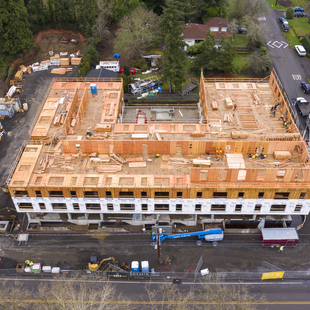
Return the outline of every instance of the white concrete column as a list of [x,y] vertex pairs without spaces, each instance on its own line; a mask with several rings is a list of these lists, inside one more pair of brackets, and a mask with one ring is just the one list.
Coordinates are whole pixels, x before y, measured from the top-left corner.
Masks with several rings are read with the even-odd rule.
[[67,213],[68,219],[68,220],[72,220],[72,216],[71,213]]

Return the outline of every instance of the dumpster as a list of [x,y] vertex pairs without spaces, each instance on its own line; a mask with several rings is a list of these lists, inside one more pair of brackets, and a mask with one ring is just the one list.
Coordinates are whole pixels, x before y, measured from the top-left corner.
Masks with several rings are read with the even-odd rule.
[[296,246],[299,240],[299,238],[297,232],[295,228],[262,228],[260,234],[260,238],[262,246],[267,247],[286,246],[284,247],[291,246]]

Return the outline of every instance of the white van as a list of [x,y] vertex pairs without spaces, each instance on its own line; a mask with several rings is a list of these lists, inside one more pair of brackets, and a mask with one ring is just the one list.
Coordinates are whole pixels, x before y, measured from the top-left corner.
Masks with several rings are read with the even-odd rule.
[[100,67],[101,67],[114,72],[119,72],[120,70],[120,68],[119,61],[100,61]]

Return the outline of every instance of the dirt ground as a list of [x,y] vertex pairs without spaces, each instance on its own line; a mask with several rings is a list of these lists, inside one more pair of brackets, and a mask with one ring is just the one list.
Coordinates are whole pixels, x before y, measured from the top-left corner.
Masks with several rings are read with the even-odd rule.
[[[81,38],[79,36],[75,36],[68,34],[62,34],[50,33],[48,34],[44,34],[42,37],[41,41],[37,44],[36,45],[39,49],[39,50],[35,59],[34,60],[39,62],[43,60],[48,59],[50,57],[48,53],[48,52],[53,50],[54,54],[59,54],[61,52],[68,52],[68,54],[76,53],[79,49],[81,53],[83,53],[87,46],[87,41],[82,42]],[[68,43],[69,44],[64,44],[60,43],[60,41],[62,37],[69,37],[67,38],[78,40],[79,42],[78,44]]]

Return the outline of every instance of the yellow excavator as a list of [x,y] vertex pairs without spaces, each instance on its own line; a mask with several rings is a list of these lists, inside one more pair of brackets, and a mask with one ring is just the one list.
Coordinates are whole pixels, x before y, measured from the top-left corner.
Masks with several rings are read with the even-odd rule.
[[96,256],[91,256],[90,259],[88,266],[89,270],[94,271],[100,270],[99,269],[104,262],[109,261],[113,261],[114,264],[117,265],[117,262],[114,257],[105,258],[103,259],[99,262]]

